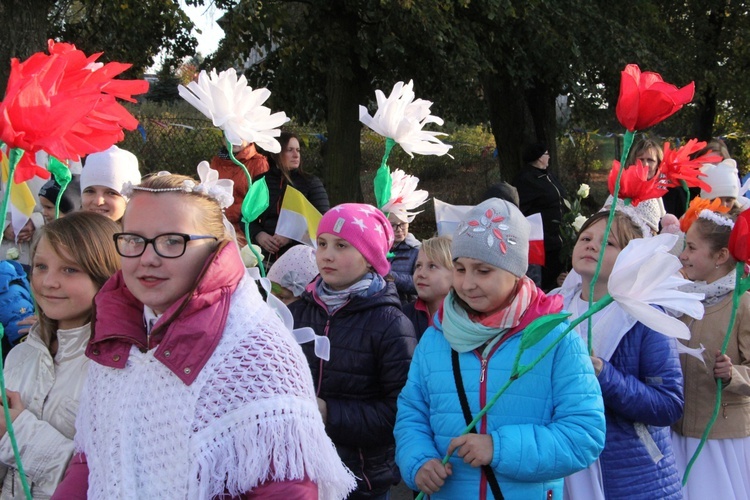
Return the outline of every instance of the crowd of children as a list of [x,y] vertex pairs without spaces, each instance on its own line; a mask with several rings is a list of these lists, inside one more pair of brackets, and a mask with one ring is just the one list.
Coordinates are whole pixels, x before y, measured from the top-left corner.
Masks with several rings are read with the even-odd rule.
[[[464,213],[454,234],[417,241],[409,231],[410,218],[352,202],[333,207],[323,215],[311,245],[286,243],[267,273],[271,288],[258,284],[247,272],[225,214],[232,206],[221,186],[163,172],[141,178],[136,156],[116,147],[87,157],[82,171],[62,193],[57,220],[55,206],[62,188],[52,179],[38,191],[44,221],[31,229],[28,282],[19,263],[0,262],[0,284],[15,292],[2,318],[10,351],[4,369],[10,415],[26,477],[21,478],[4,420],[0,423],[0,498],[19,498],[26,478],[34,498],[325,498],[386,499],[399,481],[434,498],[579,499],[750,498],[750,299],[743,295],[725,354],[720,349],[732,309],[736,262],[728,250],[730,233],[739,210],[735,166],[727,160],[706,169],[728,214],[703,210],[686,232],[680,258],[689,291],[703,294],[704,318],[682,317],[692,336],[682,343],[641,323],[615,301],[591,317],[592,352],[587,351],[588,322],[565,334],[566,321],[530,346],[525,336],[536,319],[567,310],[575,320],[608,292],[607,281],[618,255],[633,241],[657,233],[663,208],[658,201],[637,208],[617,206],[608,240],[603,237],[609,211],[595,213],[580,229],[563,287],[546,293],[528,277],[529,224],[515,202],[491,197]],[[680,482],[713,411],[717,378],[724,382],[722,412],[684,488]],[[659,162],[653,143],[636,144],[632,161]],[[312,330],[317,341],[299,344],[283,315],[292,318],[294,328]],[[470,425],[500,389],[506,392],[476,422]],[[511,370],[534,360],[533,368],[521,378]],[[18,323],[36,315],[28,334]],[[267,288],[285,305],[268,302]],[[320,338],[329,346],[324,356],[318,349]],[[300,162],[294,146],[287,156]]]

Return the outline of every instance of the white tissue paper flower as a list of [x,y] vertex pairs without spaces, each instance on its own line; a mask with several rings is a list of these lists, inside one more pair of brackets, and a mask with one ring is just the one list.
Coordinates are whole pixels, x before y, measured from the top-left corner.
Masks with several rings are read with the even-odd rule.
[[419,180],[417,177],[406,174],[402,169],[396,169],[391,174],[392,183],[391,188],[391,198],[382,208],[382,212],[394,214],[399,220],[411,223],[419,212],[411,212],[427,201],[429,194],[426,190],[416,190]]
[[210,75],[204,70],[200,74],[197,82],[191,82],[186,86],[178,85],[179,95],[213,121],[213,124],[223,130],[228,141],[234,145],[242,145],[244,141],[255,144],[272,153],[279,153],[282,148],[276,139],[280,134],[278,127],[290,120],[283,111],[272,114],[270,109],[262,105],[269,97],[271,93],[267,88],[251,89],[244,75],[238,78],[234,69],[230,68],[217,74],[216,70],[212,69]]
[[665,335],[682,339],[690,339],[690,331],[685,323],[651,306],[660,306],[672,314],[685,314],[696,319],[702,319],[704,311],[702,303],[703,294],[682,292],[676,288],[690,282],[680,276],[679,271],[682,265],[677,257],[668,252],[678,240],[677,235],[664,233],[650,238],[638,238],[630,241],[617,257],[608,281],[608,292],[626,312],[648,327]]
[[402,82],[396,82],[388,99],[380,89],[375,91],[378,108],[374,116],[370,116],[366,107],[359,106],[359,118],[362,123],[380,135],[395,140],[411,157],[415,153],[425,155],[445,155],[452,146],[444,144],[437,136],[448,135],[444,133],[421,130],[427,123],[443,124],[443,119],[430,114],[430,107],[432,102],[421,99],[416,99],[413,90],[413,80],[406,85]]

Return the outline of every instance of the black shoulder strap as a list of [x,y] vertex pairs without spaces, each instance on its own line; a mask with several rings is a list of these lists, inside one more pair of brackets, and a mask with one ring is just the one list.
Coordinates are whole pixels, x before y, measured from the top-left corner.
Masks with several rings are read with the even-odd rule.
[[[469,406],[464,386],[460,369],[458,352],[452,349],[451,351],[453,374],[460,403],[466,424],[470,424],[473,419]],[[488,465],[483,465],[482,469],[486,477],[492,493],[496,500],[505,500],[492,468]],[[477,433],[476,428],[472,428],[469,433]]]

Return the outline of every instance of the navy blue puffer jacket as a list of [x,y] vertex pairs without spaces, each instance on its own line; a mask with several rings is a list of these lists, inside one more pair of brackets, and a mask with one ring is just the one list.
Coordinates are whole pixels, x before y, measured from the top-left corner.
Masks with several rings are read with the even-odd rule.
[[384,493],[401,478],[395,463],[395,442],[393,434],[398,396],[406,381],[411,360],[416,344],[414,329],[409,319],[402,313],[395,285],[389,282],[384,289],[369,297],[355,297],[331,315],[317,297],[314,291],[306,291],[299,300],[290,305],[296,327],[309,326],[319,335],[329,336],[331,346],[329,362],[315,357],[312,342],[302,346],[311,369],[318,397],[326,401],[327,409],[326,431],[334,443],[341,458],[358,479],[357,498],[366,498]]
[[[671,443],[670,426],[682,416],[684,402],[682,374],[675,341],[637,322],[623,338],[609,361],[604,361],[604,366],[598,377],[604,401],[607,426],[606,443],[600,458],[605,494],[608,500],[622,500],[681,499],[681,476],[676,467]],[[651,443],[658,448],[649,453],[646,443]],[[641,439],[638,434],[638,428],[647,433]],[[660,458],[656,463],[652,455]]]

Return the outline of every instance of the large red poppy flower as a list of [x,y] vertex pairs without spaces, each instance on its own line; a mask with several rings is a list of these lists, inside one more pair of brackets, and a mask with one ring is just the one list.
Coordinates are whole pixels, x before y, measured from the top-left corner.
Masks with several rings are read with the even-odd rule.
[[733,257],[738,261],[750,264],[750,211],[746,210],[739,214],[731,233],[729,241],[728,248]]
[[667,187],[677,187],[682,185],[680,181],[684,180],[689,187],[699,187],[709,192],[711,187],[700,178],[706,175],[699,170],[706,163],[717,163],[721,161],[722,157],[714,153],[707,153],[695,158],[691,159],[692,155],[705,147],[707,143],[697,141],[697,139],[691,139],[682,147],[675,150],[671,149],[668,142],[664,142],[663,159],[659,167],[659,173],[666,182]]
[[[660,181],[660,176],[656,175],[652,179],[648,179],[648,175],[649,169],[638,160],[635,164],[624,169],[620,182],[620,187],[616,197],[623,199],[630,199],[633,206],[637,206],[642,201],[663,196],[667,190],[664,183]],[[613,165],[608,177],[608,186],[610,194],[615,195],[615,184],[620,168],[620,161],[614,160]]]
[[23,62],[14,58],[11,62],[11,72],[4,99],[0,105],[0,139],[11,147],[24,149],[28,154],[43,150],[56,158],[80,160],[81,156],[104,150],[124,138],[123,128],[134,130],[139,122],[115,98],[120,98],[134,102],[132,95],[146,93],[149,84],[144,80],[113,80],[132,65],[114,62],[105,64],[95,62],[101,54],[88,57],[73,45],[50,40],[48,44],[49,54],[38,52]]
[[694,81],[682,88],[678,88],[674,85],[664,82],[659,74],[651,72],[641,72],[638,66],[634,64],[630,64],[622,71],[621,76],[620,92],[616,108],[616,114],[620,123],[629,131],[644,130],[666,119],[692,100],[694,93]]

